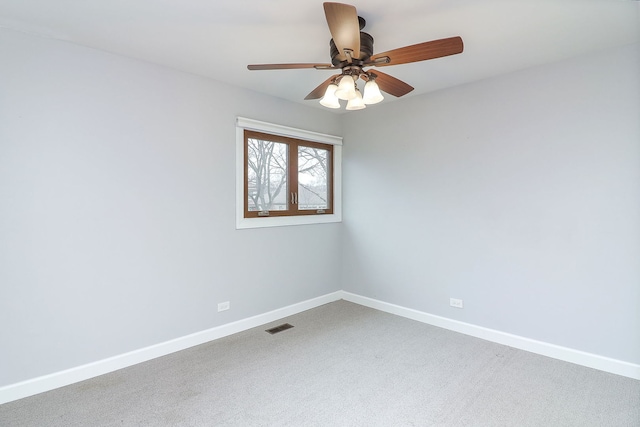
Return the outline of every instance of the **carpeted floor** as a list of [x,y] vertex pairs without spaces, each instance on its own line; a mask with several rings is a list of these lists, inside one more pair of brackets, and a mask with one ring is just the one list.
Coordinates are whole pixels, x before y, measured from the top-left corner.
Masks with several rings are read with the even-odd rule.
[[[168,426],[588,426],[640,426],[640,381],[595,370],[541,356],[445,330],[343,301],[337,301],[276,322],[83,382],[0,406],[0,426],[98,426],[131,425]],[[263,330],[287,321],[295,327],[272,336]]]

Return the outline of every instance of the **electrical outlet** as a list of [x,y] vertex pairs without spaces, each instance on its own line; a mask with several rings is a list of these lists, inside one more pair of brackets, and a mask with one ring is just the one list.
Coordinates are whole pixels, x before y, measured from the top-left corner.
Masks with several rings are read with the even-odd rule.
[[218,312],[225,311],[230,309],[230,303],[228,300],[227,302],[223,302],[218,304]]
[[450,306],[458,308],[463,308],[463,300],[454,298],[450,298]]

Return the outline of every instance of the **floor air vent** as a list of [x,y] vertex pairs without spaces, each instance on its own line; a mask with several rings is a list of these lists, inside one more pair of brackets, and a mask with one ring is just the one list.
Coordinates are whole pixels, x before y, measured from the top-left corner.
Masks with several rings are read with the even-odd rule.
[[287,323],[284,324],[280,325],[273,328],[268,329],[265,331],[271,334],[275,334],[294,327],[291,325]]

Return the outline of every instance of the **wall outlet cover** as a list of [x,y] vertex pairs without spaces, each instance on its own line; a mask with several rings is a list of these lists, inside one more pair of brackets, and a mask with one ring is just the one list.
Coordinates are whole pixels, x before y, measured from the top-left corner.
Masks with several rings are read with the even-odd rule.
[[454,298],[450,298],[450,306],[457,308],[463,308],[463,300]]

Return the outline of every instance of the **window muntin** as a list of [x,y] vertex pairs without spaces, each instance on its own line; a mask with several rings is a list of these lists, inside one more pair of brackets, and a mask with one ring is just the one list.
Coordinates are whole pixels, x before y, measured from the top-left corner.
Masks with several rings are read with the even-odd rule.
[[333,145],[320,143],[248,130],[244,130],[244,218],[283,216],[312,215],[325,215],[333,213]]

